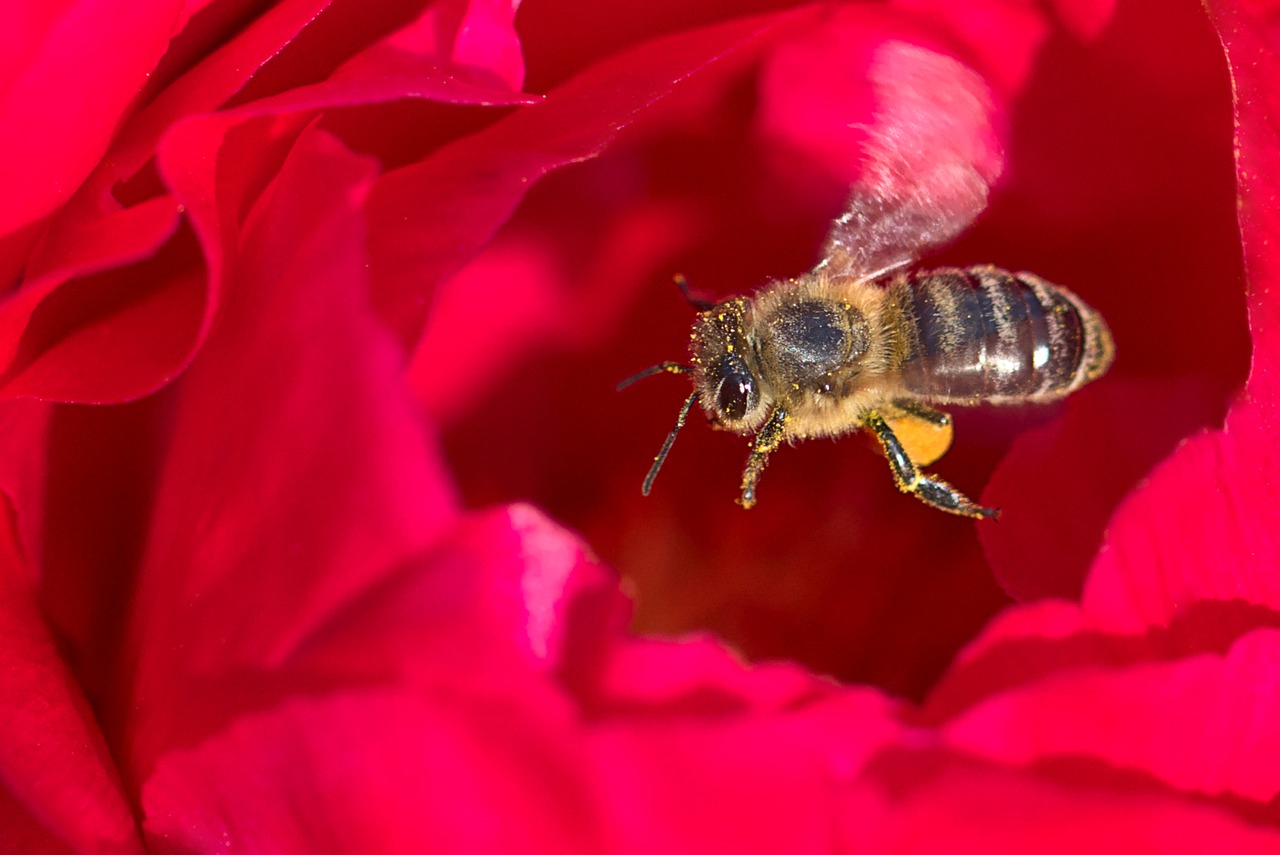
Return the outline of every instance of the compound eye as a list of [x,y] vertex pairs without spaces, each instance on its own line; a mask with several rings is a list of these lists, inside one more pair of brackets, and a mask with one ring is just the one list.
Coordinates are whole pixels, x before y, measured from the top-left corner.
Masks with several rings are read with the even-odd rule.
[[743,419],[753,407],[757,396],[753,379],[748,373],[732,372],[721,378],[716,395],[717,410],[726,418],[736,421]]

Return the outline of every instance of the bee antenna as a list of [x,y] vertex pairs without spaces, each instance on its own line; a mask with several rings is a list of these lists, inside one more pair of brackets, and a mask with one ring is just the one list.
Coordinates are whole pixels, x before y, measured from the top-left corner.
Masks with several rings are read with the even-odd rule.
[[712,301],[699,297],[693,295],[686,277],[682,274],[675,274],[672,279],[688,303],[700,312],[705,312],[713,308],[714,304]]
[[673,362],[664,362],[639,372],[625,379],[617,384],[616,390],[620,391],[642,379],[662,373],[683,374],[690,374],[692,369],[688,366]]
[[685,401],[680,411],[675,425],[667,437],[644,480],[642,487],[642,495],[648,496],[653,483],[669,452],[672,447],[677,435],[686,422],[689,413],[701,394],[695,390]]

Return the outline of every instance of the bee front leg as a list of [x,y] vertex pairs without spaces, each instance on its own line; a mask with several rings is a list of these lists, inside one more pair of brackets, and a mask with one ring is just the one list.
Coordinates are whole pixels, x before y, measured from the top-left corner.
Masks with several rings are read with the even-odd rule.
[[872,430],[880,443],[889,462],[899,489],[913,495],[928,505],[947,512],[973,518],[998,518],[998,509],[984,507],[975,503],[946,482],[926,475],[919,471],[906,452],[891,428],[878,413],[873,412],[865,418],[864,424]]
[[750,509],[756,502],[756,486],[770,455],[780,444],[784,435],[787,415],[783,407],[776,407],[754,437],[752,450],[742,477],[741,494],[738,503],[745,509]]

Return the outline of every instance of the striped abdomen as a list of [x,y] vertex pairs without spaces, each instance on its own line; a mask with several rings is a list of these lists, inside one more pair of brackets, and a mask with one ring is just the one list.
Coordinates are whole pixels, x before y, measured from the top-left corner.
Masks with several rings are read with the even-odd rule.
[[899,384],[903,390],[940,401],[1008,403],[1051,400],[1067,394],[1102,375],[1110,365],[1114,351],[1109,329],[1098,314],[1072,293],[1028,273],[1012,273],[992,266],[915,272],[899,276],[889,285],[891,297],[901,314],[902,339],[899,343]]

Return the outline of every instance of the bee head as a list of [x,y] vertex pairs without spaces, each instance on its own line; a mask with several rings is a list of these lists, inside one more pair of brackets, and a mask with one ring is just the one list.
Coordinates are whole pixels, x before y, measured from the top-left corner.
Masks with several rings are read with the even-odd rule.
[[762,382],[755,349],[750,305],[745,298],[734,298],[715,305],[694,302],[700,311],[691,334],[691,366],[667,361],[642,371],[618,384],[619,389],[626,388],[641,379],[663,373],[692,375],[694,389],[681,407],[675,424],[654,460],[642,485],[642,493],[647,496],[693,406],[700,401],[710,420],[718,426],[740,433],[750,433],[765,420],[771,401],[769,390]]
[[713,306],[699,315],[691,335],[691,360],[694,384],[703,407],[710,419],[720,426],[741,433],[750,432],[765,419],[767,408],[768,390],[764,388],[753,343],[751,310],[747,299],[734,298]]

